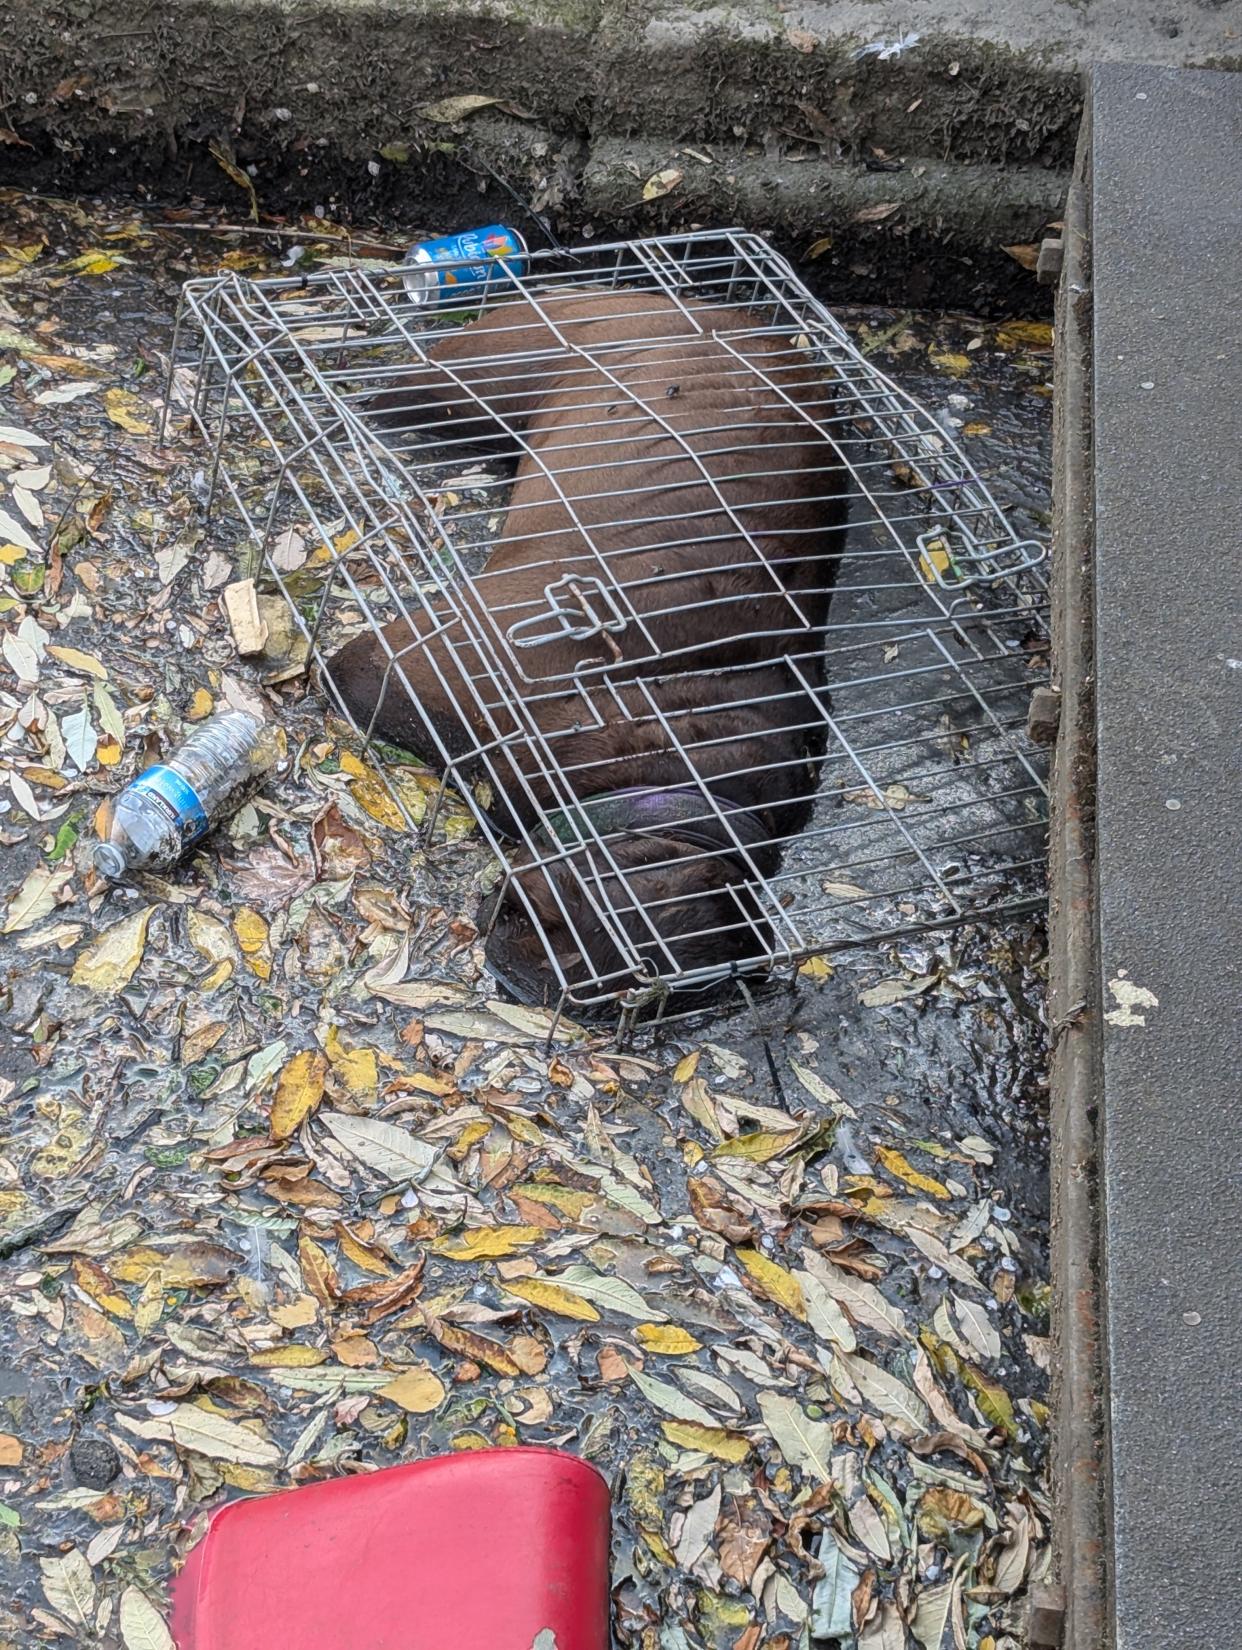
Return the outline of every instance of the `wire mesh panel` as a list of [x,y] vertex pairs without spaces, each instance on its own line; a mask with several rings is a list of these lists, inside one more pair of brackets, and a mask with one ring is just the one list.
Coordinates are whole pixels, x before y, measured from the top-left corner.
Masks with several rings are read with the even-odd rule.
[[[492,966],[520,994],[554,1002],[634,1004],[878,938],[1031,906],[1038,898],[1045,796],[1038,756],[1024,738],[1026,706],[1047,659],[1039,543],[1019,538],[946,430],[871,364],[761,238],[730,232],[679,236],[497,261],[461,295],[409,282],[406,268],[356,266],[255,283],[234,274],[186,285],[177,336],[195,351],[192,415],[211,448],[211,491],[226,490],[313,648],[325,689],[364,736],[412,749],[468,800],[506,874],[486,916]],[[291,524],[319,541],[312,572],[282,573],[280,547]]]

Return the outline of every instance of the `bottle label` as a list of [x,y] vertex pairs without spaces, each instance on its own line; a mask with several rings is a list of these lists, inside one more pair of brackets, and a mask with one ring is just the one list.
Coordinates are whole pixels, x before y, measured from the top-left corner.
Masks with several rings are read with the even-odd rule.
[[189,845],[207,832],[209,821],[198,794],[182,775],[168,765],[156,764],[143,771],[132,782],[131,789],[151,799],[167,817],[171,826],[178,832],[183,847]]

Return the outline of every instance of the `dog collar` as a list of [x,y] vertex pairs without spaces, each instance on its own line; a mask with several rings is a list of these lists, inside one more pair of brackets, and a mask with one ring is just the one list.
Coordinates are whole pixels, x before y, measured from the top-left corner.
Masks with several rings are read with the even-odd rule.
[[585,798],[570,807],[549,812],[542,834],[552,843],[568,847],[580,846],[596,836],[655,833],[664,830],[687,842],[716,853],[737,853],[739,848],[755,848],[769,844],[770,835],[750,812],[719,796],[713,796],[722,816],[717,818],[700,788],[690,785],[670,788],[632,787]]

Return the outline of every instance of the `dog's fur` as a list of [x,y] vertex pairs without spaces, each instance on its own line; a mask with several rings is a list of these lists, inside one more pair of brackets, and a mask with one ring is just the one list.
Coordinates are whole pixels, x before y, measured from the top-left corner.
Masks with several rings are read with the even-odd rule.
[[[784,661],[789,652],[815,655],[840,557],[845,509],[840,455],[812,421],[825,404],[823,373],[791,353],[788,335],[757,332],[734,345],[781,388],[767,389],[712,335],[745,326],[736,312],[690,305],[702,333],[687,339],[686,315],[663,294],[596,290],[555,302],[555,333],[525,302],[500,306],[434,345],[429,365],[410,371],[372,400],[372,415],[438,439],[512,451],[513,441],[461,388],[476,388],[523,440],[506,520],[479,583],[458,593],[488,643],[482,652],[430,603],[427,614],[351,640],[329,663],[330,679],[361,726],[434,762],[440,758],[429,728],[451,759],[520,733],[513,714],[483,678],[511,623],[547,607],[543,588],[564,576],[599,573],[595,545],[655,643],[655,655],[634,624],[608,639],[556,640],[523,651],[522,720],[545,738],[582,799],[637,786],[674,787],[706,781],[722,807],[745,809],[765,840],[750,851],[765,876],[777,868],[781,840],[806,823],[822,746],[818,665],[801,666],[807,688]],[[557,993],[530,911],[538,917],[571,986],[595,974],[622,986],[632,980],[591,907],[600,898],[627,909],[626,926],[654,972],[743,961],[764,951],[767,931],[745,884],[754,879],[740,854],[709,853],[671,827],[609,843],[625,886],[598,853],[580,849],[552,868],[518,871],[495,913],[487,950],[500,975],[529,997]],[[521,738],[495,766],[512,779],[487,805],[498,830],[511,835],[566,799],[551,795]],[[471,709],[462,674],[480,678],[487,713]],[[608,667],[576,695],[561,678]],[[661,720],[668,719],[694,766],[669,742]],[[575,364],[564,342],[596,352]],[[763,556],[756,555],[720,498],[724,499]]]

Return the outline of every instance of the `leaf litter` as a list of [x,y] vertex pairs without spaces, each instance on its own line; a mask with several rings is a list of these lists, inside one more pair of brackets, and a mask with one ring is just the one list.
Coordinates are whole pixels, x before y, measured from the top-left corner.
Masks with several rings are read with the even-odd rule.
[[[560,1444],[598,1461],[615,1486],[615,1637],[642,1650],[791,1650],[811,1636],[868,1650],[950,1643],[994,1650],[1016,1645],[1022,1593],[1047,1567],[1046,1257],[1039,1003],[1043,937],[1034,923],[863,953],[809,971],[795,1007],[776,999],[778,1088],[751,1018],[721,1011],[710,1024],[619,1050],[601,1028],[551,1027],[545,1014],[492,998],[472,917],[488,861],[452,798],[429,841],[407,831],[436,787],[418,768],[376,766],[307,691],[300,662],[275,659],[269,588],[254,591],[268,651],[239,659],[225,592],[255,574],[226,520],[201,522],[193,501],[199,454],[174,407],[172,447],[156,446],[174,294],[181,279],[221,268],[272,271],[288,245],[235,234],[182,236],[132,212],[8,198],[23,227],[2,296],[0,431],[0,958],[0,1280],[12,1309],[0,1334],[0,1562],[17,1578],[0,1610],[0,1642],[53,1634],[141,1650],[168,1647],[165,1588],[193,1515],[223,1501],[436,1452],[530,1443]],[[109,796],[213,707],[261,696],[288,729],[293,768],[174,872],[110,893],[87,872],[82,851]],[[969,324],[870,314],[851,319],[872,350],[919,360],[931,386],[946,370],[1007,430],[1046,370],[1021,326],[981,349]],[[316,535],[305,521],[281,537],[283,569],[314,578]],[[118,1469],[105,1485],[79,1481],[73,1445],[104,1444]],[[346,247],[330,222],[299,222],[310,262]],[[102,322],[102,310],[150,315],[142,327]]]

